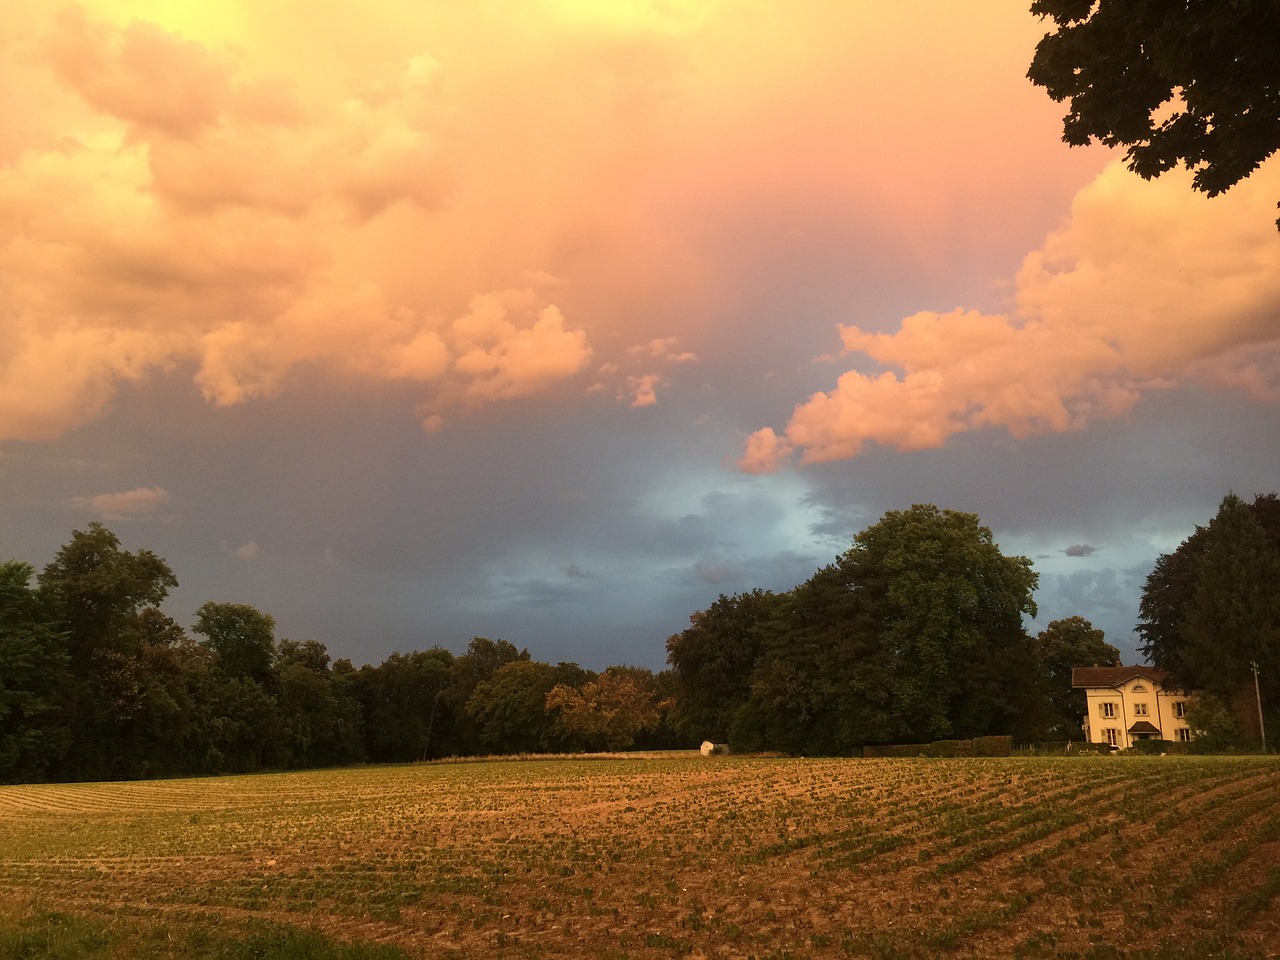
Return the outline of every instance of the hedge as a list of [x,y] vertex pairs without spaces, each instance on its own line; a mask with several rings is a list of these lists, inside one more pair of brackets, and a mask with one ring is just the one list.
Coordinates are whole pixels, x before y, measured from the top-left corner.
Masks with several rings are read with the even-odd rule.
[[930,757],[956,758],[967,757],[1009,757],[1012,752],[1012,736],[986,736],[964,740],[944,740],[923,744],[863,746],[863,758]]

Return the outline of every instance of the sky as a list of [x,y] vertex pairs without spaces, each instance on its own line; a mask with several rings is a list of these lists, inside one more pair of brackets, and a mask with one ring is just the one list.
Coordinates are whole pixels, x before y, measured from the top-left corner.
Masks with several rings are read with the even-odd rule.
[[0,32],[0,558],[45,565],[74,531],[100,520],[131,550],[149,548],[169,561],[180,582],[164,609],[188,628],[203,601],[248,602],[276,618],[278,637],[318,640],[358,665],[437,644],[460,653],[472,636],[507,639],[539,660],[663,667],[666,639],[721,594],[790,588],[836,557],[885,512],[924,502],[979,515],[1006,554],[1029,556],[1040,576],[1033,633],[1057,617],[1085,616],[1132,662],[1141,586],[1155,561],[1213,516],[1223,496],[1280,490],[1280,238],[1274,223],[1280,159],[1214,200],[1193,192],[1183,170],[1147,183],[1126,170],[1119,151],[1061,143],[1061,106],[1024,78],[1044,23],[1006,0],[812,0],[415,0],[168,3],[157,0],[30,1],[7,11]]

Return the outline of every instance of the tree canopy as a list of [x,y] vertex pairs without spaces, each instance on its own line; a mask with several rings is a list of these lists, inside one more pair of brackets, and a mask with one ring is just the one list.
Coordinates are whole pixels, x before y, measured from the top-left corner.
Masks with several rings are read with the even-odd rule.
[[1039,664],[1038,674],[1044,686],[1046,712],[1041,735],[1048,740],[1070,740],[1079,735],[1086,710],[1086,698],[1083,691],[1071,689],[1072,670],[1077,667],[1104,666],[1121,666],[1120,650],[1105,641],[1105,634],[1084,617],[1074,616],[1050,622],[1035,638],[1035,649]]
[[1051,19],[1055,29],[1039,42],[1027,76],[1057,101],[1069,101],[1070,108],[1064,119],[1064,141],[1081,146],[1095,139],[1109,146],[1126,146],[1130,169],[1148,179],[1181,164],[1194,171],[1193,187],[1214,197],[1247,176],[1280,147],[1280,5],[1273,0],[1200,0],[1176,3],[1141,0],[1033,0],[1031,13]]
[[673,710],[673,722],[677,730],[692,740],[728,741],[739,706],[748,699],[751,689],[751,674],[760,651],[759,625],[770,617],[778,600],[773,594],[758,589],[730,597],[722,595],[705,610],[690,615],[690,628],[667,639],[668,661],[674,669],[677,696]]
[[[199,606],[189,632],[158,607],[178,581],[164,560],[147,550],[129,551],[100,523],[74,535],[36,578],[29,562],[0,562],[0,781],[134,778],[281,769],[361,762],[410,762],[483,753],[688,748],[707,738],[742,749],[844,755],[862,746],[1003,734],[1040,736],[1073,666],[1109,661],[1116,653],[1082,617],[1056,621],[1033,641],[1022,622],[1034,612],[1035,574],[1027,558],[1005,556],[976,515],[920,505],[889,513],[853,537],[850,548],[790,591],[720,596],[666,643],[670,672],[615,665],[598,674],[575,663],[545,664],[506,640],[473,637],[459,655],[437,645],[357,668],[312,639],[276,638],[274,617],[245,603],[209,602]],[[1245,591],[1224,607],[1228,579],[1197,587],[1206,573],[1193,563],[1187,576],[1159,595],[1171,616],[1172,658],[1199,642],[1195,624],[1215,622],[1265,594]],[[1231,571],[1240,557],[1252,570],[1259,543],[1216,521],[1193,537],[1195,562],[1215,557],[1213,570]],[[1280,546],[1280,503],[1261,497],[1251,509]],[[1161,561],[1179,570],[1187,564],[1180,553]],[[1270,636],[1254,631],[1251,651]]]
[[1035,677],[1036,659],[1021,618],[1033,614],[1036,577],[1027,558],[1004,556],[976,515],[919,505],[904,511],[892,511],[855,537],[849,550],[791,591],[777,596],[754,594],[718,599],[709,610],[694,616],[689,629],[667,641],[678,690],[707,688],[675,709],[688,734],[700,721],[711,738],[725,728],[735,748],[780,750],[793,753],[846,753],[863,745],[1030,731],[1042,687]]
[[630,747],[641,733],[654,730],[659,726],[666,704],[660,701],[652,673],[644,669],[628,667],[610,667],[598,676],[588,680],[576,688],[567,684],[558,684],[546,694],[545,703],[548,710],[558,711],[558,723],[566,732],[583,738],[590,746],[612,750],[621,750]]
[[1230,493],[1207,526],[1197,528],[1173,553],[1160,556],[1146,582],[1141,603],[1138,630],[1143,655],[1155,665],[1171,672],[1188,690],[1199,690],[1221,699],[1232,706],[1243,731],[1256,733],[1257,724],[1252,665],[1256,661],[1260,671],[1259,685],[1266,711],[1280,711],[1280,502],[1274,493],[1257,497],[1252,504]]

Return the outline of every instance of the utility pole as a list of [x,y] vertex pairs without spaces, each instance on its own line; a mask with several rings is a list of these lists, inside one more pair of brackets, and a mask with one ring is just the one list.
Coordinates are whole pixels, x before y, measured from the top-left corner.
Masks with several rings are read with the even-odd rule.
[[1253,672],[1255,685],[1255,695],[1257,707],[1261,740],[1261,746],[1263,754],[1267,753],[1265,728],[1262,705],[1260,695],[1258,662],[1255,660],[1251,662]]

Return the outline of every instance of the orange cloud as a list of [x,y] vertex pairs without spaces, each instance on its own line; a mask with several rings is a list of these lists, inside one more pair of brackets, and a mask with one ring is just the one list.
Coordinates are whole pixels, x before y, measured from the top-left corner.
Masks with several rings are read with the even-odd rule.
[[[119,28],[73,7],[51,18],[29,49],[78,100],[56,101],[66,116],[0,170],[0,318],[0,439],[46,439],[105,411],[119,383],[190,364],[204,396],[221,407],[275,394],[298,363],[325,363],[368,376],[421,381],[435,386],[439,408],[451,397],[478,404],[527,395],[581,371],[591,354],[585,330],[571,326],[560,309],[527,290],[479,296],[502,301],[514,311],[480,334],[447,317],[446,303],[474,296],[458,283],[403,282],[400,264],[425,256],[419,245],[436,243],[429,218],[443,203],[449,179],[437,148],[441,137],[440,65],[430,54],[411,55],[385,83],[357,91],[335,103],[308,100],[287,82],[253,75],[238,55],[209,48],[140,20]],[[535,267],[510,272],[550,277]],[[386,215],[395,206],[407,212],[397,220]],[[443,259],[466,259],[461,247]]]
[[78,506],[86,507],[100,514],[104,519],[116,521],[147,518],[154,515],[170,498],[169,492],[159,487],[144,487],[122,492],[97,495],[85,498],[78,498],[75,502]]
[[625,391],[620,391],[619,399],[629,398],[631,408],[639,408],[653,406],[658,403],[657,392],[658,387],[667,385],[658,374],[644,374],[643,375],[627,377]]
[[904,319],[895,333],[872,333],[851,325],[839,328],[845,354],[862,354],[887,370],[871,374],[853,370],[843,373],[833,391],[818,393],[796,408],[782,438],[768,427],[750,436],[739,467],[752,473],[773,470],[798,450],[803,463],[855,458],[869,441],[903,451],[938,447],[954,434],[985,427],[1003,427],[1015,436],[1082,429],[1095,420],[1122,415],[1152,391],[1183,382],[1240,385],[1260,397],[1276,399],[1280,383],[1280,332],[1274,320],[1280,310],[1280,247],[1266,212],[1280,184],[1280,163],[1272,162],[1235,190],[1213,201],[1191,191],[1186,174],[1172,173],[1149,183],[1132,176],[1117,160],[1076,196],[1069,221],[1024,261],[1016,279],[1014,312],[995,316],[959,309],[946,314],[923,312]]
[[452,331],[457,351],[456,370],[468,378],[465,393],[470,400],[507,399],[532,393],[548,383],[578,373],[590,360],[591,352],[584,331],[566,329],[564,317],[554,305],[540,309],[531,324],[521,327],[510,321],[511,310],[531,307],[535,299],[531,291],[508,291],[502,294],[491,294],[473,299],[471,312],[453,322]]
[[[164,373],[191,374],[208,402],[224,406],[273,396],[300,366],[419,383],[427,429],[439,428],[450,407],[533,396],[580,374],[588,360],[617,369],[598,390],[640,406],[654,401],[667,372],[696,358],[672,340],[673,329],[703,354],[714,348],[716,327],[739,315],[745,245],[771,257],[776,223],[749,228],[765,206],[804,240],[809,212],[873,224],[916,257],[931,255],[949,227],[918,243],[920,217],[961,221],[969,204],[998,216],[1008,183],[1051,182],[1069,164],[1014,148],[1030,118],[1057,113],[1021,76],[1038,27],[1020,10],[1002,19],[937,14],[935,4],[729,4],[636,0],[615,4],[552,0],[506,5],[373,1],[361,17],[332,2],[168,4],[152,0],[88,0],[63,11],[60,0],[32,0],[10,13],[0,64],[6,119],[0,127],[0,439],[47,439],[104,413],[121,384]],[[501,328],[477,339],[455,325],[479,298],[534,291]],[[947,154],[954,179],[934,176],[938,141],[982,143],[990,150]],[[977,135],[960,101],[982,102],[998,121]],[[785,241],[779,256],[806,256],[806,246]],[[957,200],[952,179],[971,184]]]

